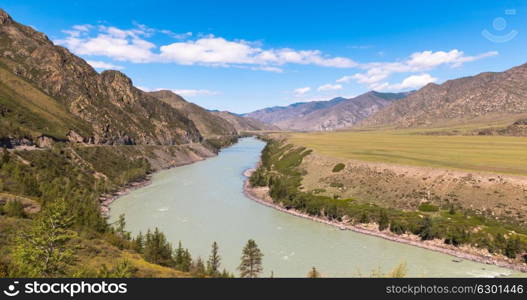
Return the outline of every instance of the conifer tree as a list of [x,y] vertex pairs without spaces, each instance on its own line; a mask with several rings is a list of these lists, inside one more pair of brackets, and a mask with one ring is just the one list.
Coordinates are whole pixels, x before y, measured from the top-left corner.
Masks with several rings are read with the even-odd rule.
[[240,272],[240,277],[245,278],[257,278],[261,274],[263,270],[262,263],[262,259],[263,255],[254,240],[250,239],[247,243],[242,252],[241,262],[238,268]]
[[203,277],[206,275],[207,271],[205,267],[205,265],[201,257],[198,257],[194,263],[192,265],[191,269],[191,273],[196,277]]
[[162,265],[167,266],[173,266],[172,252],[172,248],[171,244],[167,242],[165,235],[156,228],[152,234],[149,230],[147,233],[146,240],[144,247],[144,258],[148,261],[153,263]]
[[135,239],[133,244],[133,248],[136,252],[141,253],[145,252],[144,251],[144,237],[141,231],[138,235]]
[[74,262],[75,256],[75,248],[68,243],[72,238],[76,237],[76,233],[69,229],[72,223],[72,218],[68,216],[68,209],[64,200],[57,200],[52,203],[47,205],[35,220],[28,232],[21,233],[16,242],[16,247],[14,253],[14,263],[16,276],[25,277],[52,277],[63,276],[67,274],[68,267]]
[[123,214],[122,213],[119,217],[118,221],[116,222],[116,226],[115,230],[118,235],[122,238],[128,240],[130,240],[130,233],[125,230],[126,224],[125,215]]
[[211,253],[207,262],[207,273],[211,276],[216,277],[220,275],[220,272],[221,258],[219,254],[219,248],[217,242],[214,241],[212,245]]
[[191,270],[190,269],[192,264],[192,258],[188,249],[184,249],[182,245],[181,240],[178,244],[178,248],[175,251],[175,255],[174,261],[175,259],[175,265],[176,269],[187,272]]

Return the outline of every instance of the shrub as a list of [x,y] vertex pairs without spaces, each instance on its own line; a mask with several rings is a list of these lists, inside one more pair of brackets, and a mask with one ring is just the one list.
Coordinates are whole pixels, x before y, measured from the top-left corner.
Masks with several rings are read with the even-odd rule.
[[439,211],[439,207],[436,206],[432,204],[426,202],[421,204],[418,209],[423,212],[435,212]]
[[326,189],[318,188],[313,190],[313,194],[318,194],[325,193],[326,191]]
[[335,165],[332,171],[332,172],[336,173],[342,171],[345,167],[346,166],[342,163],[339,163]]
[[521,242],[518,236],[515,236],[508,239],[505,247],[504,254],[508,257],[514,259],[521,250]]
[[13,217],[22,218],[26,216],[23,205],[19,200],[15,200],[11,201],[7,201],[5,205],[4,205],[2,209],[5,214],[10,217]]
[[407,229],[408,227],[406,223],[400,220],[392,220],[391,224],[390,225],[390,231],[398,235],[401,235],[407,232]]
[[378,224],[378,228],[381,232],[382,231],[388,228],[390,223],[389,217],[388,216],[385,210],[381,210]]
[[332,182],[331,184],[330,182],[330,187],[341,188],[345,186],[341,183],[336,182]]
[[423,221],[419,235],[420,236],[422,240],[432,240],[439,237],[439,235],[435,228],[433,220],[429,217],[428,216],[423,219]]
[[451,230],[447,233],[447,237],[445,239],[445,244],[448,244],[456,246],[456,247],[467,242],[469,238],[469,234],[465,229],[461,228],[456,228],[452,230]]

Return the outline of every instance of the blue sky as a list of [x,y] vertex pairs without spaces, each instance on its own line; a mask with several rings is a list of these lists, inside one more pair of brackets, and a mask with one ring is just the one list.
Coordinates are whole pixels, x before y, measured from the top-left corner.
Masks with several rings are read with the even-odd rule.
[[135,85],[146,90],[171,89],[193,102],[210,109],[228,110],[239,113],[276,105],[286,105],[300,101],[325,100],[338,96],[351,97],[373,89],[383,91],[402,91],[416,89],[429,82],[441,82],[486,71],[501,71],[527,62],[527,0],[480,1],[331,1],[166,1],[39,1],[3,0],[1,6],[18,21],[46,33],[55,43],[63,45],[92,64],[99,71],[109,68],[117,68],[131,77]]

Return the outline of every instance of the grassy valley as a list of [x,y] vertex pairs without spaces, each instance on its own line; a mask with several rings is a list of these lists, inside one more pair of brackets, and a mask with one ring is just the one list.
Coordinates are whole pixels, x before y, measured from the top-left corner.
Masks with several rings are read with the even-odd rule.
[[521,137],[499,136],[426,135],[416,134],[416,130],[382,130],[380,131],[354,131],[327,133],[291,133],[288,137],[292,143],[305,146],[320,154],[338,158],[408,165],[431,167],[448,168],[481,172],[491,172],[518,175],[527,175],[527,157],[524,152],[527,147],[527,140]]

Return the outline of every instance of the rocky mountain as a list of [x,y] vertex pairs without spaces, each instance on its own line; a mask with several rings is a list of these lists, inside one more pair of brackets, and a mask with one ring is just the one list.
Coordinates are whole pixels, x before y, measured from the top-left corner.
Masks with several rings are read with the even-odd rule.
[[306,115],[296,118],[277,122],[276,125],[292,130],[303,131],[330,131],[349,127],[373,114],[379,110],[395,101],[405,97],[407,93],[381,93],[372,91],[356,97],[340,101],[335,105],[322,109],[316,110]]
[[351,126],[373,114],[379,110],[395,101],[406,97],[409,93],[383,93],[372,91],[351,99],[340,98],[336,98],[329,101],[319,101],[295,104],[285,107],[276,107],[260,110],[246,115],[272,124],[284,129],[299,131],[327,131],[345,128]]
[[504,72],[484,73],[474,76],[451,80],[439,85],[431,83],[404,99],[384,108],[359,124],[365,127],[396,127],[400,128],[417,127],[433,127],[448,124],[463,124],[496,118],[508,118],[513,122],[527,112],[527,63]]
[[200,142],[203,138],[195,124],[182,112],[157,98],[134,87],[130,78],[118,71],[106,71],[99,74],[87,63],[64,48],[53,44],[45,35],[16,22],[5,11],[0,10],[0,142],[5,145],[51,139],[100,144],[115,144],[172,145],[196,142]]
[[256,119],[249,117],[240,116],[227,111],[211,111],[211,113],[217,116],[222,118],[228,122],[239,132],[250,131],[254,131],[271,130],[273,131],[280,130],[280,128],[274,125],[265,123]]
[[221,136],[237,135],[238,131],[231,123],[220,116],[218,116],[195,104],[187,101],[185,99],[169,90],[160,90],[162,91],[149,92],[148,94],[157,98],[170,105],[174,108],[181,112],[188,118],[192,120],[202,135],[207,138],[211,138]]
[[336,98],[329,101],[323,101],[301,102],[292,104],[288,106],[278,106],[267,108],[261,109],[250,113],[244,114],[244,116],[256,119],[269,124],[273,124],[292,119],[300,117],[308,114],[314,111],[330,107],[335,105],[342,101],[347,100],[344,98]]

